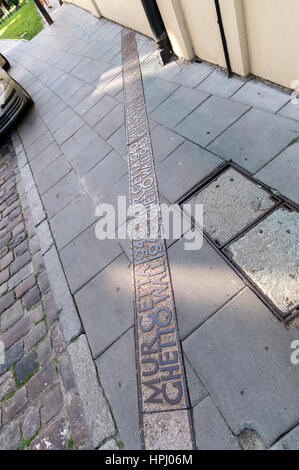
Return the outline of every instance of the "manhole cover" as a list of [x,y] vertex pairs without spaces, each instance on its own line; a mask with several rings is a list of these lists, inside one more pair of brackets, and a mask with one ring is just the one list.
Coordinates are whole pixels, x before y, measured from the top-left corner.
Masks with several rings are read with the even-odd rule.
[[241,268],[252,281],[275,306],[285,315],[291,312],[299,303],[299,214],[284,207],[276,210],[246,233],[236,241],[229,245],[228,249],[234,262]]
[[222,173],[190,199],[183,207],[187,213],[192,214],[192,207],[196,204],[203,204],[204,229],[215,242],[220,246],[228,242],[241,231],[273,207],[276,203],[273,199],[271,194],[260,186],[249,179],[233,168],[230,168]]

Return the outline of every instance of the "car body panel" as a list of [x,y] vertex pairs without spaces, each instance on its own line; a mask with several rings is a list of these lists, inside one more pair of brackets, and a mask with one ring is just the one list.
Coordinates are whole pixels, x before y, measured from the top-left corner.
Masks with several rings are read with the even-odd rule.
[[0,67],[0,82],[4,83],[6,87],[3,91],[0,86],[0,135],[4,133],[17,119],[22,112],[31,104],[32,104],[32,100],[29,94],[13,79]]
[[7,59],[1,54],[0,55],[0,67],[1,67],[5,70],[7,71],[10,67],[10,65]]

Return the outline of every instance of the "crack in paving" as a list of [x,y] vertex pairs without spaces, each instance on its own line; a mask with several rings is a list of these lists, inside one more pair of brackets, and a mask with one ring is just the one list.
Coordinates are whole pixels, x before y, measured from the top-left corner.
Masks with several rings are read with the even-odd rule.
[[[130,203],[132,205],[142,204],[145,209],[146,226],[156,224],[156,233],[154,237],[147,233],[140,239],[131,239],[131,245],[133,264],[133,279],[135,298],[135,331],[141,434],[142,446],[146,449],[178,449],[191,450],[194,446],[189,400],[176,317],[175,307],[165,240],[161,237],[162,227],[159,199],[151,141],[135,34],[134,32],[124,29],[122,33],[122,44],[124,91]],[[153,205],[157,206],[155,214],[151,213]]]

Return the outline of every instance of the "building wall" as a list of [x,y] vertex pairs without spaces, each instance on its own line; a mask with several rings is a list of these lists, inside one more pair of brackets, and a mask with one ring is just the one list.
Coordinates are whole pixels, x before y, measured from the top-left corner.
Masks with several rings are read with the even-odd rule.
[[[290,88],[292,81],[299,80],[299,43],[298,36],[299,0],[219,0],[228,47],[232,69],[237,74],[245,76],[251,73],[263,78]],[[215,7],[214,0],[156,0],[174,51],[180,58],[191,60],[196,56],[204,60],[225,68],[226,65]],[[107,18],[151,37],[152,33],[142,6],[141,0],[70,0],[75,4],[90,11],[96,16],[102,15]]]

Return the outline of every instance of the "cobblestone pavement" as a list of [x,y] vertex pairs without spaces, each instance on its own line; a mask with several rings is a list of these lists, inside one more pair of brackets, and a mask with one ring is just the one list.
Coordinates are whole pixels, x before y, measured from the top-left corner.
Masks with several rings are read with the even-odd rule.
[[[101,432],[90,434],[85,422],[85,410],[80,398],[80,391],[73,370],[77,370],[77,343],[82,355],[79,359],[88,367],[88,348],[84,340],[84,335],[74,339],[73,343],[67,348],[58,318],[59,312],[52,294],[39,243],[39,238],[36,232],[21,180],[18,166],[10,145],[5,144],[0,147],[0,230],[0,282],[1,286],[0,311],[0,340],[5,346],[5,358],[0,364],[0,449],[35,449],[95,448],[103,441],[115,434],[114,425],[109,414],[111,436]],[[91,368],[88,373],[91,377],[89,383],[98,387],[95,370]],[[105,404],[101,396],[100,405],[105,408]],[[100,404],[97,398],[93,406]]]
[[[1,51],[7,55],[12,64],[11,73],[33,96],[35,104],[12,136],[25,192],[31,208],[35,227],[41,241],[41,250],[55,300],[59,310],[59,320],[72,364],[88,430],[93,429],[96,435],[91,435],[92,448],[100,445],[116,446],[115,438],[121,441],[125,449],[139,449],[140,445],[131,272],[129,245],[125,240],[98,240],[95,236],[95,207],[100,202],[116,204],[118,195],[127,196],[128,188],[124,123],[121,45],[121,27],[104,19],[98,20],[90,14],[73,6],[66,5],[53,13],[55,24],[30,41],[0,42]],[[283,448],[298,446],[299,422],[299,369],[290,362],[291,342],[298,339],[296,324],[285,328],[216,251],[205,240],[202,248],[195,252],[184,250],[184,240],[168,243],[168,254],[193,417],[196,445],[198,449]],[[220,165],[230,159],[291,200],[298,202],[298,158],[299,114],[298,107],[291,105],[289,93],[254,80],[245,81],[238,77],[228,80],[223,72],[205,63],[184,64],[175,62],[161,69],[151,40],[138,35],[137,39],[159,188],[163,201],[171,203],[178,200]],[[95,363],[99,381],[89,388],[90,377],[79,379],[85,369],[92,371]],[[91,367],[82,366],[82,357],[86,356]],[[97,399],[98,406],[92,407],[91,392]],[[3,299],[12,299],[10,292],[3,294]],[[117,431],[114,427],[109,409],[113,415]],[[78,335],[79,341],[71,342]]]

